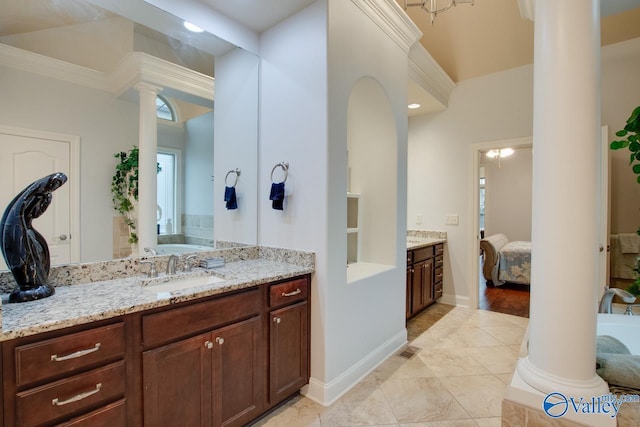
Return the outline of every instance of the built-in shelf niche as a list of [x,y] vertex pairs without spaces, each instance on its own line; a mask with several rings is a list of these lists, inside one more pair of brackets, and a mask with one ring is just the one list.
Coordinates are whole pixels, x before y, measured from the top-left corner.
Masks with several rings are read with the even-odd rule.
[[361,210],[359,209],[360,201],[360,194],[347,192],[347,264],[356,263],[360,260],[361,234],[360,229],[361,221]]

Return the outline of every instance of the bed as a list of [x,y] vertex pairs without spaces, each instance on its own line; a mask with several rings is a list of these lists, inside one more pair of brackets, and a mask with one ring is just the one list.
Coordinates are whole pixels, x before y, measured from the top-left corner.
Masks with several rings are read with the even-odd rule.
[[480,244],[484,259],[483,274],[488,283],[492,283],[495,286],[511,283],[530,285],[531,255],[531,241],[509,241],[506,235],[502,234],[495,234],[488,237],[481,239]]

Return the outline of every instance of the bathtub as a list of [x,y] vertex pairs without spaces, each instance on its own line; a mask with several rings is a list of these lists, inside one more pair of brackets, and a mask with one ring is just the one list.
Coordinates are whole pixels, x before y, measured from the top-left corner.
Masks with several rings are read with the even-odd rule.
[[156,248],[158,254],[164,254],[162,255],[171,254],[179,254],[195,252],[200,252],[211,251],[216,249],[210,246],[187,244],[159,244]]
[[628,348],[633,355],[640,355],[640,316],[632,316],[620,314],[607,314],[599,313],[597,319],[597,335],[609,335],[623,342]]

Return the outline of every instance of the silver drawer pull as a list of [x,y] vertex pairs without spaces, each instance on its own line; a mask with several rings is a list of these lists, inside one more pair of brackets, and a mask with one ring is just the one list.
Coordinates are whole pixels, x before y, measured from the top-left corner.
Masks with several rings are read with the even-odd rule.
[[100,349],[101,343],[96,343],[94,347],[88,349],[82,350],[69,354],[65,356],[51,355],[51,361],[59,362],[68,360],[85,356],[86,355],[97,351]]
[[301,293],[302,292],[300,288],[299,288],[295,290],[295,291],[287,293],[286,292],[282,292],[282,297],[288,297],[297,295]]
[[282,319],[278,317],[274,317],[273,320],[274,323],[279,324],[280,324]]
[[443,274],[437,274],[436,277],[439,278],[443,278]]
[[442,248],[438,248],[437,250],[436,248],[436,253],[443,253],[444,251],[444,249]]
[[215,341],[216,341],[217,344],[222,345],[223,345],[225,341],[224,338],[220,337],[216,337]]
[[66,400],[61,401],[57,398],[52,400],[52,404],[56,406],[61,406],[82,400],[97,393],[101,390],[102,385],[103,384],[99,383],[95,385],[95,389],[85,392],[79,394]]
[[212,349],[213,347],[213,343],[211,341],[207,340],[204,344],[207,349]]

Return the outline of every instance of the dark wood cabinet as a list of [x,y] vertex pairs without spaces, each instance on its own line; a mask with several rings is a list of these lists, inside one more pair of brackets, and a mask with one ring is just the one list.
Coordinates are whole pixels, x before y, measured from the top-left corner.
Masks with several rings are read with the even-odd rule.
[[5,426],[78,425],[99,425],[106,420],[116,420],[126,416],[127,365],[125,344],[126,321],[113,319],[109,325],[103,322],[20,338],[2,343],[3,379],[3,420]]
[[[262,318],[260,314],[260,292],[256,289],[245,292],[148,315],[143,318],[143,337],[148,337],[146,342],[161,342],[172,335],[180,336],[207,326],[212,329],[207,332],[143,352],[143,390],[144,426],[211,426],[241,426],[259,415],[263,408],[265,381],[265,359],[263,355]],[[158,331],[163,323],[166,334],[162,338]]]
[[270,382],[269,399],[271,404],[276,404],[290,396],[308,382],[309,372],[308,304],[306,300],[296,304],[272,311],[270,315]]
[[143,396],[144,426],[210,426],[212,421],[211,392],[211,334],[209,333],[178,341],[143,353]]
[[232,427],[246,425],[286,399],[293,396],[309,381],[310,329],[309,291],[310,275],[131,314],[114,319],[3,342],[0,360],[3,382],[1,389],[3,415],[0,426],[35,426],[46,425],[83,426],[219,426]]
[[421,311],[433,303],[442,296],[443,261],[443,244],[436,245],[419,248],[407,251],[406,299],[406,318],[408,319]]
[[259,415],[263,408],[265,381],[265,359],[261,352],[262,347],[261,342],[261,317],[255,317],[214,331],[212,336],[213,344],[212,358],[213,362],[213,426],[242,426]]

